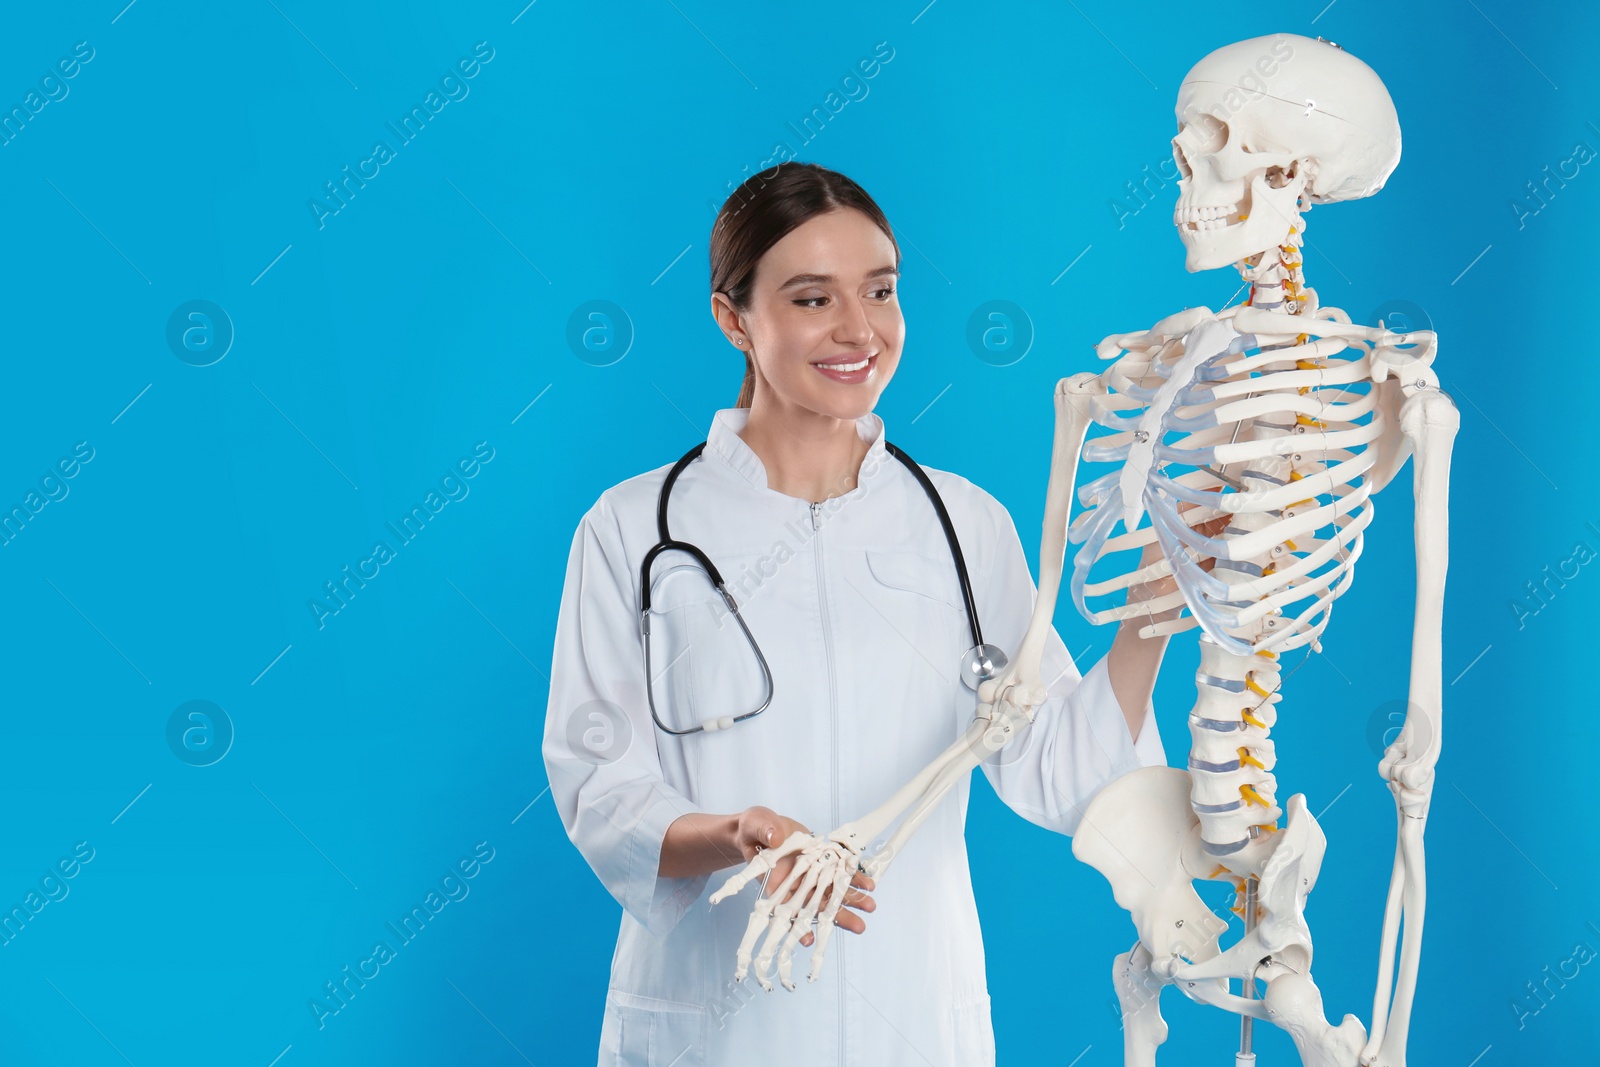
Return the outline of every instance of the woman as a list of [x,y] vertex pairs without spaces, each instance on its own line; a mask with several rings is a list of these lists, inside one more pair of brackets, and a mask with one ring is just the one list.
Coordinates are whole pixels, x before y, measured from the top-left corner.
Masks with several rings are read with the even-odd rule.
[[[652,708],[669,730],[749,711],[762,702],[761,672],[742,635],[684,552],[665,551],[651,576],[651,642],[678,624],[691,629],[653,648],[648,692],[640,637],[641,563],[658,538],[657,501],[671,462],[608,489],[584,517],[573,541],[559,617],[543,751],[554,798],[569,836],[624,910],[603,1018],[601,1065],[993,1063],[994,1052],[982,944],[963,840],[968,778],[944,796],[878,887],[859,873],[834,922],[862,938],[833,938],[819,982],[771,997],[731,977],[757,887],[712,908],[706,898],[740,865],[797,829],[824,833],[873,809],[948,746],[972,719],[977,697],[957,677],[961,655],[971,644],[952,554],[929,498],[909,470],[885,452],[885,425],[872,411],[900,361],[905,330],[895,291],[900,251],[879,206],[851,179],[813,164],[784,163],[745,182],[722,207],[711,236],[711,312],[731,344],[745,352],[746,374],[737,406],[716,412],[706,447],[671,487],[670,536],[699,546],[721,573],[771,673],[773,694],[765,710],[730,727],[677,735],[655,725]],[[1052,629],[1042,667],[1051,694],[1027,732],[981,766],[1000,797],[1029,821],[1070,835],[1093,792],[1125,771],[1165,760],[1148,701],[1166,640],[1141,640],[1125,625],[1106,657],[1082,678]],[[985,640],[1014,654],[1031,615],[1035,589],[1012,519],[994,498],[959,475],[927,468],[963,547]]]

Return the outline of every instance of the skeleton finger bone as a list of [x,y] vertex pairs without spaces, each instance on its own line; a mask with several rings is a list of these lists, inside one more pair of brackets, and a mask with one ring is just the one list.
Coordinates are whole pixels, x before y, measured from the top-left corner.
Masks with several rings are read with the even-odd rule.
[[796,987],[790,975],[793,948],[803,934],[808,931],[811,919],[817,909],[814,900],[820,868],[828,865],[835,852],[831,850],[822,853],[817,861],[808,863],[792,898],[781,903],[775,908],[761,953],[753,962],[758,974],[765,975],[769,964],[776,955],[779,980],[787,990],[793,991]]
[[812,949],[812,967],[807,980],[815,982],[820,972],[827,942],[837,921],[840,908],[847,905],[851,881],[859,868],[858,859],[836,846],[824,850],[814,868],[815,878],[802,885],[795,898],[804,897],[804,902],[791,920],[791,929],[778,950],[777,968],[780,979],[787,989],[793,990],[795,985],[790,978],[792,955],[795,947],[808,930],[817,927],[817,940]]
[[[755,977],[764,990],[771,992],[773,987],[767,974],[776,940],[774,933],[780,927],[787,929],[787,915],[792,917],[793,907],[785,901],[794,884],[811,868],[805,852],[800,852],[796,857],[791,869],[777,887],[769,894],[758,899],[755,911],[766,919],[764,924],[753,923],[747,928],[745,938],[737,951],[736,966],[742,970],[747,964],[757,935],[764,932],[766,936],[762,943],[762,953],[754,961]],[[739,970],[736,970],[736,979],[740,978]]]
[[[770,894],[758,893],[747,926],[736,952],[735,981],[741,983],[749,972],[757,942],[765,930],[769,933],[768,943],[774,947],[793,922],[795,915],[817,883],[830,884],[836,869],[841,866],[853,874],[859,859],[847,849],[827,838],[796,830],[779,847],[763,850],[739,872],[732,876],[709,898],[712,906],[737,892],[752,881],[768,874],[786,857],[795,857],[787,876]],[[803,884],[780,918],[779,911],[797,880],[805,878],[807,872],[813,872],[812,889],[808,892]],[[772,990],[766,974],[769,957],[757,967],[757,979],[764,989]],[[820,858],[825,853],[836,855],[836,859],[826,862]]]
[[[775,902],[769,897],[762,897],[758,899],[751,912],[745,932],[736,951],[736,966],[734,976],[735,982],[742,982],[748,973],[755,944],[761,933],[768,925]],[[758,980],[764,987],[768,987],[764,978],[758,974]]]
[[780,846],[762,850],[737,873],[726,880],[709,898],[709,904],[714,905],[741,890],[752,881],[765,875],[776,867],[778,861],[800,851],[815,840],[814,835],[796,829]]
[[818,919],[817,937],[811,953],[811,967],[807,981],[815,982],[820,975],[838,911],[843,905],[844,897],[854,872],[843,864],[835,875],[830,899]]
[[813,950],[811,981],[820,973],[823,951],[850,881],[861,867],[860,851],[830,835],[824,836],[797,830],[778,847],[762,851],[709,898],[714,905],[774,869],[784,858],[792,858],[791,868],[775,889],[758,894],[736,953],[735,982],[741,982],[754,968],[758,982],[767,992],[773,989],[768,970],[776,959],[778,976],[787,989],[796,989],[790,977],[793,950],[815,919],[821,924]]

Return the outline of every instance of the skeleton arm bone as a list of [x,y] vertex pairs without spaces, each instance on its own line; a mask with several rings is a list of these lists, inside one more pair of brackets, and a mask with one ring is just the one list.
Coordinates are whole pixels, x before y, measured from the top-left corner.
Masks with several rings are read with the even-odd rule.
[[[862,869],[874,879],[882,873],[948,790],[987,755],[1011,740],[1049,694],[1039,675],[1045,636],[1049,630],[1059,584],[1077,462],[1089,421],[1088,398],[1104,389],[1095,375],[1085,373],[1059,382],[1055,396],[1056,423],[1041,556],[1041,578],[1029,627],[1017,653],[1002,674],[981,684],[978,714],[959,739],[872,812],[825,835],[795,833],[779,847],[760,854],[710,896],[713,905],[742,889],[785,856],[795,856],[790,879],[803,887],[786,909],[758,899],[737,956],[736,980],[742,980],[750,964],[755,941],[765,928],[768,940],[756,961],[758,980],[770,990],[764,971],[776,945],[779,974],[787,989],[794,988],[788,977],[788,955],[794,943],[787,928],[810,912],[812,898],[824,886],[838,883],[840,873]],[[843,897],[837,893],[816,916],[820,929],[809,976],[814,982],[820,972],[829,927]],[[886,848],[863,858],[869,845],[903,818]]]
[[1055,395],[1055,431],[1040,554],[1040,574],[1033,614],[1018,650],[1001,674],[980,684],[978,715],[961,738],[870,815],[834,830],[830,838],[859,852],[904,813],[906,817],[884,850],[867,862],[866,872],[876,880],[950,787],[988,755],[1011,740],[1021,726],[1032,721],[1034,710],[1047,699],[1048,692],[1040,677],[1040,665],[1059,590],[1078,458],[1089,423],[1088,399],[1105,388],[1096,375],[1084,373],[1059,381]]
[[[1373,1023],[1361,1062],[1403,1062],[1418,968],[1426,897],[1423,833],[1433,786],[1433,773],[1442,740],[1441,632],[1448,553],[1448,482],[1452,447],[1459,425],[1459,413],[1447,395],[1425,385],[1411,388],[1401,410],[1401,426],[1415,458],[1414,491],[1417,499],[1415,527],[1417,581],[1408,712],[1399,737],[1384,755],[1379,767],[1395,797],[1398,819],[1397,861],[1386,909]],[[1404,929],[1400,937],[1400,956],[1392,1001],[1387,1003],[1396,928],[1402,916]]]
[[1033,707],[1021,708],[1003,701],[998,705],[981,705],[977,716],[957,740],[883,804],[863,818],[847,823],[828,835],[830,839],[859,853],[904,815],[888,842],[862,861],[862,870],[876,881],[953,785],[980,763],[983,758],[1007,744],[1022,726],[1031,721]]
[[1023,682],[1039,697],[1032,704],[1042,702],[1043,694],[1038,673],[1047,632],[1050,628],[1060,587],[1077,465],[1090,420],[1089,403],[1095,395],[1105,393],[1105,387],[1094,374],[1083,373],[1060,381],[1055,394],[1056,426],[1040,553],[1040,577],[1034,613],[1017,654],[1001,677],[989,680],[980,687],[980,701],[991,702],[1005,687]]

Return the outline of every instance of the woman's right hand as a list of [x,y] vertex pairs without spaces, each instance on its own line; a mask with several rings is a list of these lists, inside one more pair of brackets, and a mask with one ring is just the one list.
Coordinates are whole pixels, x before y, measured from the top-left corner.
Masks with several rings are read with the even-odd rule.
[[[736,842],[747,863],[753,860],[760,850],[779,846],[795,831],[810,833],[809,829],[797,821],[779,814],[764,806],[752,806],[739,815],[736,830]],[[863,872],[857,871],[834,920],[837,926],[859,934],[865,931],[866,925],[863,918],[847,907],[869,912],[875,910],[875,901],[864,890],[875,890],[875,882]],[[793,857],[779,859],[766,883],[775,891],[793,868]],[[800,940],[800,944],[810,946],[814,940],[814,931],[808,931]],[[830,889],[825,889],[817,910],[819,914],[826,906]]]

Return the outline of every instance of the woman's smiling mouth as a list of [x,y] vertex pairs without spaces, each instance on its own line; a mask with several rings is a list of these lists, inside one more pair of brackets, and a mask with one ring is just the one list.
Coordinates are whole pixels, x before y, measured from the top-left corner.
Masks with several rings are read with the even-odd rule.
[[846,384],[858,384],[866,382],[873,374],[877,359],[875,354],[864,359],[827,363],[813,363],[812,365],[828,378]]

